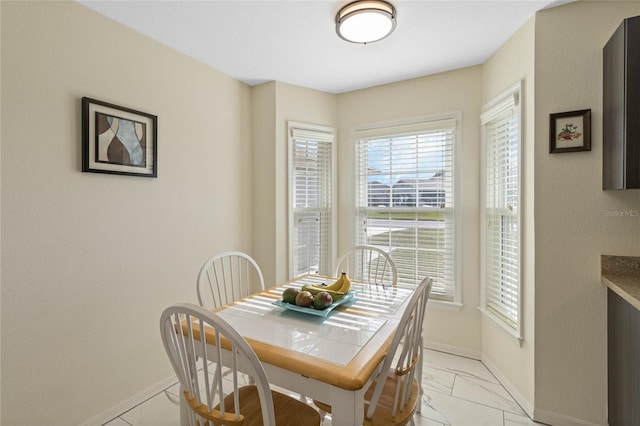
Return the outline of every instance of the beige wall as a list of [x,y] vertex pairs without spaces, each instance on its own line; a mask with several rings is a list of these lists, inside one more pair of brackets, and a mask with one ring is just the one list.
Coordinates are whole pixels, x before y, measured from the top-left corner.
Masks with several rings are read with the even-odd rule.
[[[535,386],[536,418],[545,421],[552,412],[598,424],[606,424],[607,371],[606,358],[606,291],[600,282],[600,254],[640,256],[640,216],[610,216],[610,212],[640,211],[640,191],[602,191],[602,48],[624,17],[640,15],[640,2],[579,2],[540,12],[536,18],[535,113],[536,117],[535,176],[535,277],[536,281],[535,298]],[[549,113],[592,109],[592,150],[588,152],[548,154]]]
[[[288,146],[287,123],[291,121],[337,128],[337,96],[319,91],[278,82],[271,82],[252,88],[254,111],[254,165],[261,174],[254,177],[254,201],[257,217],[264,206],[274,216],[255,218],[261,224],[255,228],[254,243],[256,255],[264,266],[265,281],[271,283],[289,280],[288,249]],[[270,120],[255,120],[266,115]],[[263,173],[267,179],[262,179]]]
[[[252,250],[252,183],[249,87],[109,20],[74,2],[2,2],[2,63],[1,76],[2,100],[2,248],[2,423],[6,425],[56,425],[79,424],[172,375],[159,335],[158,319],[165,306],[178,301],[196,302],[195,281],[199,268],[209,255],[226,249]],[[88,96],[158,115],[158,179],[81,173],[81,97]]]
[[429,344],[437,344],[439,348],[454,347],[466,351],[471,355],[478,356],[481,348],[480,317],[477,308],[479,301],[479,182],[480,178],[479,159],[480,152],[479,119],[481,102],[482,70],[479,66],[339,95],[339,149],[338,153],[339,181],[338,251],[342,252],[353,244],[354,232],[353,223],[354,213],[354,150],[351,134],[353,127],[376,123],[454,112],[462,112],[462,128],[460,142],[461,175],[462,247],[462,276],[460,281],[463,291],[463,306],[460,312],[440,309],[429,309],[425,326],[425,338]]
[[251,88],[252,104],[252,157],[253,177],[252,194],[253,204],[256,208],[253,215],[254,245],[254,258],[261,267],[266,284],[275,282],[276,273],[277,253],[275,249],[276,233],[276,195],[277,189],[275,176],[276,172],[276,143],[277,139],[276,128],[276,82],[270,82]]
[[522,315],[524,340],[521,345],[512,335],[508,334],[491,320],[483,317],[482,326],[482,351],[483,361],[497,373],[526,411],[531,415],[534,402],[534,366],[535,272],[533,267],[535,263],[534,206],[534,151],[535,141],[534,52],[535,18],[531,18],[483,65],[483,104],[488,102],[518,81],[522,81],[522,209],[522,292],[523,310]]

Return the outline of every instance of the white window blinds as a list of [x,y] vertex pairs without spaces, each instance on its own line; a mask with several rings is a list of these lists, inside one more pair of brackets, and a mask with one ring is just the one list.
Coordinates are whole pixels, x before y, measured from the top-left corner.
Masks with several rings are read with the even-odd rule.
[[303,125],[295,123],[289,123],[290,156],[290,226],[290,253],[289,260],[291,277],[309,273],[332,274],[334,214],[333,213],[333,167],[333,156],[335,133],[330,129],[315,127],[313,129],[298,127]]
[[485,227],[483,234],[483,307],[488,314],[505,325],[520,337],[521,333],[520,303],[521,297],[520,255],[521,199],[520,85],[518,84],[496,100],[481,116],[485,146],[483,211]]
[[398,270],[398,282],[415,285],[426,276],[430,276],[434,281],[430,298],[458,302],[459,294],[456,288],[456,258],[455,241],[456,229],[455,146],[457,117],[353,132],[356,149],[356,203],[357,211],[356,240],[358,244],[374,245],[384,250],[391,256]]

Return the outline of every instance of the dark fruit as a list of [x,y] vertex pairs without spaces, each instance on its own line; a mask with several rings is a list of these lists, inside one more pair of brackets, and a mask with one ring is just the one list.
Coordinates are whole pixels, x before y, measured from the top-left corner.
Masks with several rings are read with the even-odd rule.
[[296,297],[295,302],[296,305],[303,307],[307,307],[311,306],[314,302],[314,297],[310,292],[306,291],[300,291]]
[[317,294],[316,294],[314,299],[314,303],[313,304],[315,309],[321,310],[325,309],[330,306],[333,302],[333,299],[331,295],[327,292],[321,292]]
[[300,291],[296,288],[289,288],[285,289],[282,295],[282,299],[285,303],[296,304],[296,298],[298,294]]

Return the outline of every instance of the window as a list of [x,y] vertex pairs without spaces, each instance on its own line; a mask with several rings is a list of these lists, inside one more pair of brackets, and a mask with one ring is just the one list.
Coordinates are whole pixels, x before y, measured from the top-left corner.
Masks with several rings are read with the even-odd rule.
[[434,279],[430,299],[460,303],[460,287],[456,284],[458,259],[456,251],[457,217],[456,165],[455,161],[457,124],[460,120],[459,115],[449,116],[419,122],[362,130],[354,132],[356,151],[356,208],[357,214],[356,243],[373,245],[385,250],[392,258],[398,270],[398,282],[416,286],[426,275]]
[[329,128],[289,122],[289,203],[290,207],[289,216],[289,254],[290,276],[296,276],[307,273],[332,275],[332,260],[334,256],[334,215],[333,211],[334,201],[334,151],[335,131]]
[[520,269],[521,197],[521,145],[520,102],[521,84],[518,83],[489,104],[481,116],[484,146],[483,178],[484,186],[482,201],[483,228],[482,272],[483,280],[482,311],[521,340],[521,278]]

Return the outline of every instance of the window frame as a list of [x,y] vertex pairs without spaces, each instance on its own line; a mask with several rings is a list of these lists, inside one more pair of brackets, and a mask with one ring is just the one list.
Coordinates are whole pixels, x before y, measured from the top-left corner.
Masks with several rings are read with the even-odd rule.
[[[481,120],[481,140],[482,144],[481,157],[481,242],[481,303],[479,307],[484,316],[496,324],[506,332],[518,340],[521,345],[524,340],[522,315],[523,311],[523,290],[522,245],[523,228],[522,224],[523,200],[523,136],[522,91],[523,81],[518,81],[485,104],[482,109]],[[517,211],[515,215],[517,222],[517,293],[517,320],[506,318],[492,308],[488,306],[489,299],[487,295],[489,285],[487,278],[488,256],[488,203],[487,197],[488,187],[488,165],[487,152],[489,143],[487,135],[487,125],[497,118],[511,99],[514,105],[508,109],[513,108],[518,123],[517,136],[517,148],[518,154],[517,165],[518,169],[517,174]],[[502,220],[509,214],[500,216]],[[498,207],[493,210],[500,210]]]
[[[407,129],[429,127],[431,123],[450,120],[455,122],[452,141],[453,162],[452,166],[453,192],[453,208],[447,207],[452,210],[451,217],[454,222],[452,229],[454,234],[452,240],[453,247],[451,251],[453,258],[453,264],[451,268],[452,280],[452,300],[440,300],[430,297],[428,304],[447,310],[460,310],[463,305],[462,278],[462,220],[461,171],[460,156],[463,124],[461,111],[437,114],[406,119],[374,123],[352,128],[351,135],[355,174],[354,179],[354,210],[355,214],[354,233],[354,241],[358,244],[365,244],[360,235],[358,222],[361,218],[362,209],[357,199],[359,180],[358,169],[359,171],[358,142],[367,138],[360,136],[379,132],[387,135],[395,129]],[[380,209],[375,206],[363,209],[372,212]],[[418,212],[424,207],[416,207],[410,209]]]
[[333,139],[329,142],[331,146],[330,160],[330,194],[329,196],[330,204],[328,208],[331,213],[328,247],[329,252],[326,257],[328,263],[326,272],[330,276],[333,272],[332,268],[334,264],[337,245],[336,239],[337,221],[336,209],[337,201],[337,172],[336,168],[337,150],[337,129],[332,127],[293,121],[287,121],[287,127],[288,149],[288,162],[287,166],[288,174],[287,178],[288,192],[287,208],[288,220],[288,268],[289,276],[292,277],[299,275],[294,270],[294,251],[295,225],[294,220],[296,215],[295,200],[295,192],[294,149],[294,130],[312,133],[316,133],[325,137],[329,136]]

